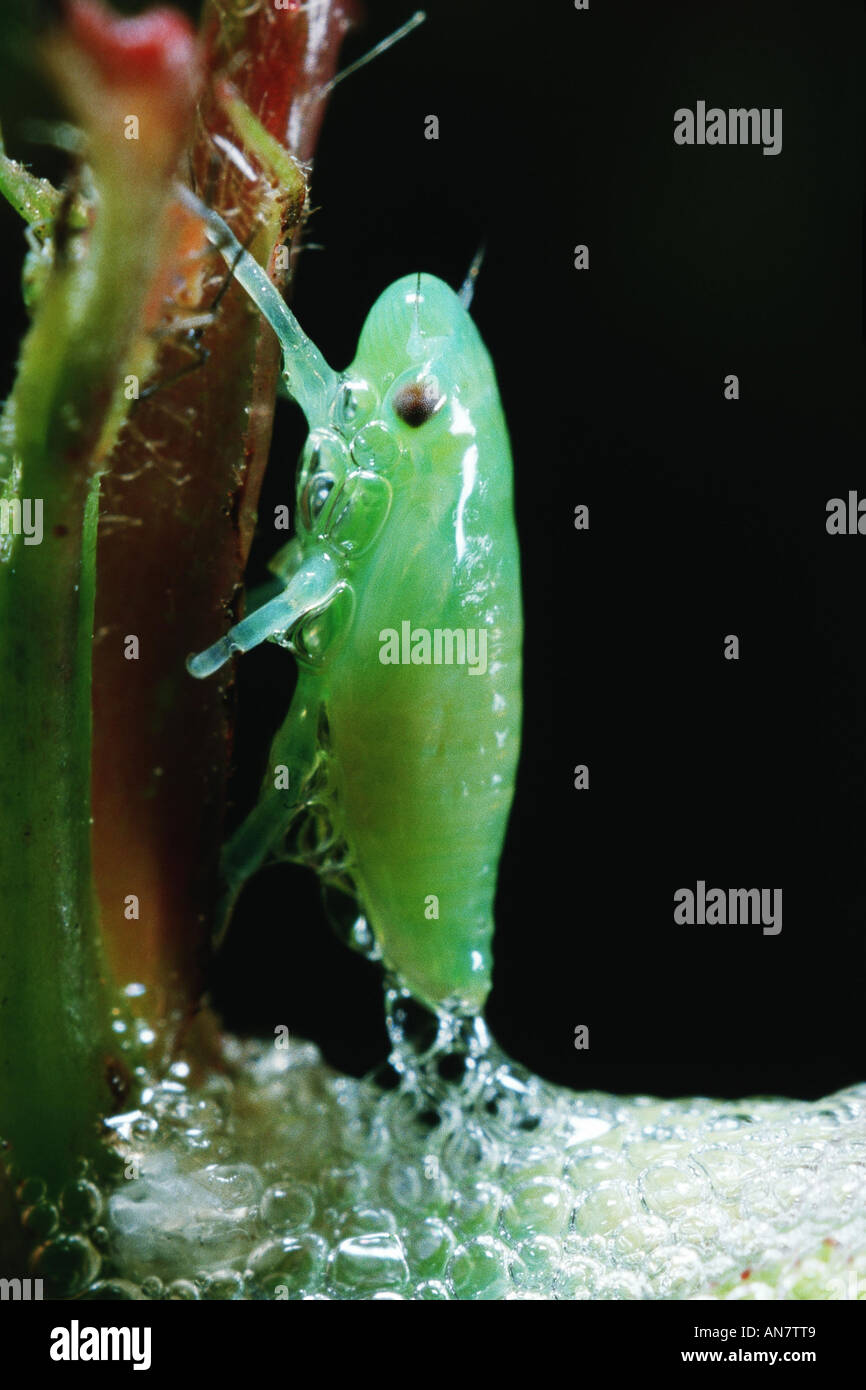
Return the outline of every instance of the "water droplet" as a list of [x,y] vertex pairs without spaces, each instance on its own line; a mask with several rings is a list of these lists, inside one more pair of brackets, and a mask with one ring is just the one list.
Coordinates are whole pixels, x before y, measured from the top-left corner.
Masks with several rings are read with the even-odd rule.
[[451,1295],[446,1284],[440,1281],[430,1280],[419,1283],[415,1289],[414,1298],[418,1300],[436,1300],[441,1301],[450,1300]]
[[45,1240],[54,1233],[58,1226],[59,1220],[57,1209],[52,1203],[44,1199],[23,1210],[21,1221],[28,1233],[38,1240]]
[[444,1220],[434,1217],[427,1217],[420,1224],[411,1226],[405,1242],[407,1256],[413,1274],[422,1276],[426,1279],[437,1279],[444,1275],[455,1246],[455,1237],[449,1226]]
[[67,1224],[80,1231],[86,1230],[99,1221],[103,1211],[103,1200],[99,1189],[93,1182],[82,1179],[66,1185],[61,1193],[60,1206],[64,1220]]
[[626,1185],[620,1182],[600,1182],[594,1189],[590,1189],[577,1207],[575,1219],[578,1230],[585,1235],[606,1235],[633,1213]]
[[517,1247],[518,1261],[513,1270],[514,1283],[520,1288],[530,1290],[551,1291],[562,1264],[563,1254],[563,1242],[551,1236],[540,1235],[526,1241],[522,1241]]
[[403,1287],[408,1281],[409,1272],[401,1243],[395,1234],[381,1233],[353,1236],[340,1242],[332,1258],[330,1269],[331,1280],[338,1288],[357,1291],[369,1291]]
[[457,1297],[469,1300],[487,1300],[502,1299],[511,1291],[510,1270],[515,1258],[502,1243],[488,1236],[481,1236],[456,1251],[449,1264],[448,1273]]
[[44,1181],[37,1177],[31,1177],[21,1182],[17,1188],[16,1195],[20,1204],[25,1207],[34,1205],[44,1198],[47,1190]]
[[360,467],[373,469],[379,472],[389,472],[401,458],[401,449],[395,435],[383,421],[374,421],[355,434],[351,446],[352,456]]
[[312,1222],[315,1212],[315,1202],[309,1189],[299,1184],[281,1184],[269,1187],[263,1197],[261,1207],[261,1217],[266,1226],[276,1233],[300,1232],[306,1229]]
[[96,1279],[100,1268],[100,1256],[89,1240],[84,1236],[72,1234],[61,1234],[36,1249],[30,1259],[30,1270],[34,1276],[45,1280],[46,1288],[52,1296],[63,1298],[70,1297],[81,1292]]
[[573,1202],[571,1190],[566,1182],[544,1177],[532,1178],[514,1189],[507,1198],[503,1207],[502,1218],[503,1233],[517,1242],[526,1236],[535,1234],[562,1237],[569,1223]]
[[392,503],[393,493],[390,483],[383,477],[368,471],[358,471],[349,475],[329,511],[328,539],[352,558],[365,552],[373,545],[385,525]]
[[197,1301],[201,1298],[197,1286],[190,1280],[179,1279],[169,1283],[166,1293],[169,1301]]
[[451,1207],[451,1215],[454,1225],[464,1237],[471,1235],[479,1235],[493,1232],[497,1227],[499,1214],[504,1198],[503,1191],[496,1185],[484,1179],[470,1184],[455,1193]]
[[250,1259],[250,1270],[265,1297],[278,1298],[283,1287],[291,1297],[315,1288],[323,1268],[328,1251],[327,1242],[318,1236],[308,1233],[299,1238],[289,1237],[265,1242],[256,1249]]
[[345,1214],[339,1222],[339,1230],[342,1235],[394,1234],[398,1228],[394,1214],[388,1210],[373,1208],[361,1208]]
[[707,1181],[685,1163],[661,1161],[646,1169],[639,1180],[639,1190],[648,1210],[667,1217],[685,1213],[696,1204],[706,1199],[709,1194]]
[[343,584],[324,607],[305,613],[286,636],[283,644],[303,663],[310,666],[319,666],[337,652],[351,629],[355,606],[355,594],[351,585]]
[[225,1300],[234,1301],[242,1298],[244,1291],[244,1281],[241,1274],[232,1270],[218,1270],[203,1279],[201,1289],[202,1298],[209,1301]]
[[261,1193],[261,1177],[255,1168],[248,1164],[239,1163],[226,1165],[210,1164],[204,1170],[194,1174],[194,1181],[215,1197],[223,1210],[231,1210],[252,1205],[258,1201]]
[[392,987],[386,989],[385,1004],[386,1025],[394,1054],[393,1061],[398,1070],[410,1061],[406,1054],[407,1050],[411,1055],[411,1061],[425,1057],[440,1039],[441,1029],[440,1019],[437,1014],[412,996],[408,990]]
[[336,397],[333,416],[336,427],[345,433],[357,428],[372,416],[378,405],[378,396],[369,383],[358,378],[347,378],[342,382]]

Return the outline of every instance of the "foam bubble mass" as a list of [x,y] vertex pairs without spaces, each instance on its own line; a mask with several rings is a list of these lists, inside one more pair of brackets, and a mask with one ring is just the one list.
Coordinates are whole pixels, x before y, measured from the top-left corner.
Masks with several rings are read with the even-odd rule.
[[395,1052],[384,1074],[359,1081],[332,1073],[313,1044],[226,1041],[227,1068],[193,1089],[185,1061],[145,1089],[138,1109],[114,1121],[127,1176],[103,1192],[83,1169],[53,1206],[37,1176],[17,1188],[25,1226],[37,1242],[29,1269],[57,1296],[103,1299],[849,1299],[866,1296],[866,1084],[817,1102],[765,1099],[731,1103],[701,1098],[671,1101],[574,1093],[541,1081],[510,1061],[490,1042],[480,1021],[412,1019],[412,1006],[391,991],[388,1020]]

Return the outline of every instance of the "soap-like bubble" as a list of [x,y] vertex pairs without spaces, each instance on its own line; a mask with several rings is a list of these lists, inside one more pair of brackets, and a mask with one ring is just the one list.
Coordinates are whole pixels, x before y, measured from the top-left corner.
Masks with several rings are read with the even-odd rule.
[[579,1095],[545,1083],[507,1060],[478,1021],[437,1015],[407,999],[398,981],[390,989],[388,1029],[392,1048],[389,1086],[332,1074],[313,1045],[290,1039],[288,1048],[228,1039],[227,1070],[195,1086],[183,1064],[147,1086],[136,1121],[115,1131],[126,1177],[108,1188],[83,1169],[55,1198],[40,1175],[19,1175],[15,1193],[32,1248],[27,1273],[45,1279],[45,1296],[161,1300],[398,1300],[866,1297],[866,1085],[816,1103],[765,1099],[738,1103]]

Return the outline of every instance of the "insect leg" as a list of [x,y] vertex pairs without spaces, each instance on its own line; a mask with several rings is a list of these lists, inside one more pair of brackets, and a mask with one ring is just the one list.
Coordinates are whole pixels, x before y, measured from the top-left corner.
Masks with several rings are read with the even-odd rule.
[[267,563],[267,567],[273,577],[247,592],[246,600],[247,614],[252,614],[272,599],[280,594],[300,567],[303,560],[303,551],[299,541],[295,538],[282,547]]
[[[302,674],[286,719],[274,739],[268,760],[269,768],[258,802],[224,847],[220,863],[222,894],[216,918],[217,928],[216,945],[223,936],[237,898],[247,879],[260,868],[271,853],[277,849],[302,804],[306,785],[316,760],[317,701],[312,698]],[[288,788],[278,790],[274,783],[274,773],[277,768],[287,771]]]
[[314,554],[298,569],[282,593],[259,608],[236,625],[220,640],[204,651],[188,659],[187,670],[196,678],[203,679],[216,672],[236,653],[248,651],[267,639],[283,635],[307,613],[324,608],[340,587],[341,582],[335,561],[327,552],[322,551]]

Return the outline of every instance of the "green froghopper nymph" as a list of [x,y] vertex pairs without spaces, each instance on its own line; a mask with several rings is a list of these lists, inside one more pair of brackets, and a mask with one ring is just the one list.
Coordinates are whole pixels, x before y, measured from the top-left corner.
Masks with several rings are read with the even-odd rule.
[[206,678],[234,654],[270,638],[293,650],[301,669],[291,708],[274,740],[260,800],[228,844],[222,861],[228,903],[269,854],[312,862],[328,887],[359,905],[386,965],[414,995],[438,1009],[471,1014],[482,1008],[491,984],[491,946],[497,870],[513,792],[520,743],[522,618],[509,441],[492,362],[468,311],[471,279],[460,294],[426,273],[400,279],[384,291],[368,314],[351,367],[335,373],[303,332],[269,279],[217,216],[196,203],[211,237],[281,341],[284,384],[310,425],[297,485],[296,537],[270,565],[285,587],[188,664],[193,675]]

